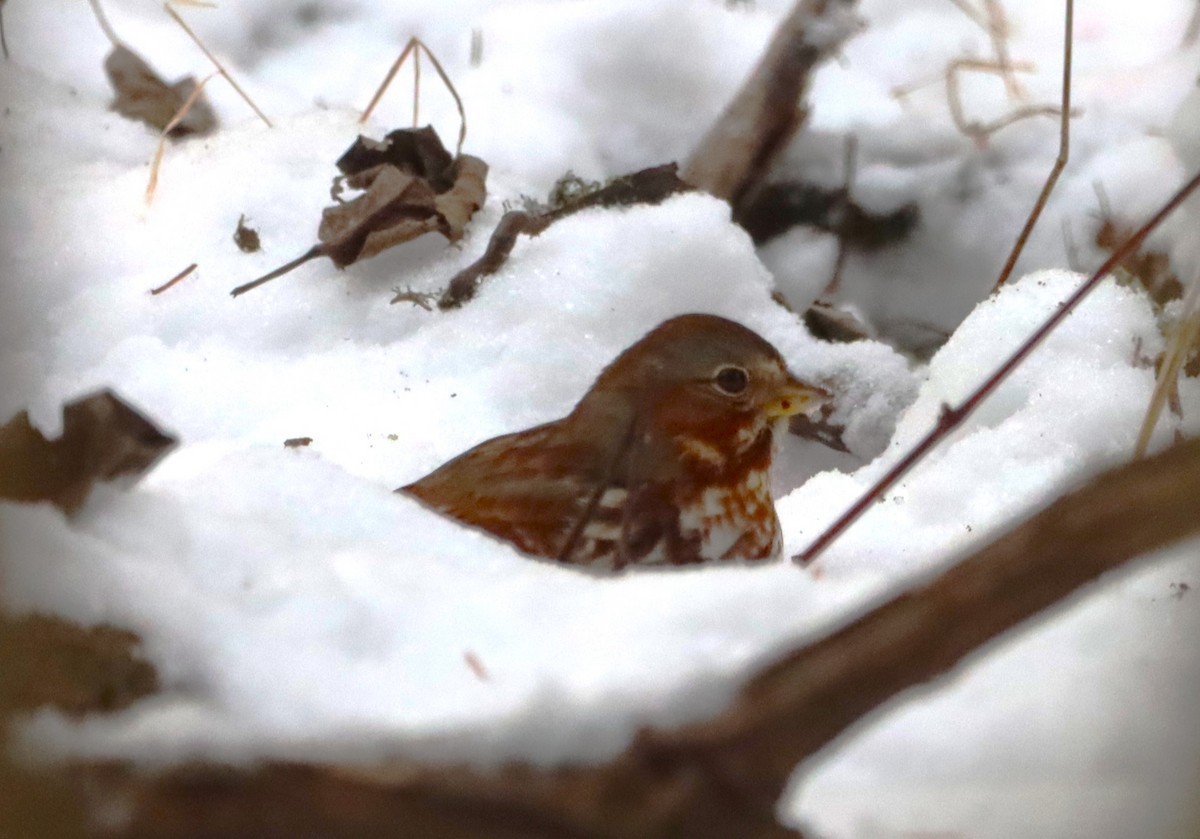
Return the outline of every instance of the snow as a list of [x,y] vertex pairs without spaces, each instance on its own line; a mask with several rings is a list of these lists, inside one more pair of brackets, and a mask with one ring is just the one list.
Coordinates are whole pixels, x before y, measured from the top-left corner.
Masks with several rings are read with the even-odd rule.
[[[990,48],[986,34],[948,2],[862,3],[865,28],[814,81],[812,124],[781,162],[785,172],[839,185],[844,132],[860,137],[854,197],[876,210],[918,201],[923,222],[901,247],[848,259],[844,295],[908,348],[951,335],[926,365],[879,342],[823,345],[770,297],[776,285],[801,308],[829,281],[836,249],[829,237],[796,230],[756,251],[719,200],[689,193],[652,207],[584,211],[517,245],[509,262],[464,309],[446,314],[387,304],[394,286],[433,291],[480,254],[506,203],[542,194],[568,169],[592,179],[686,157],[749,70],[788,4],[702,2],[294,3],[254,0],[182,12],[275,121],[268,129],[217,78],[210,84],[222,131],[168,147],[154,204],[143,202],[155,135],[105,110],[111,95],[99,67],[107,45],[82,3],[46,0],[4,7],[12,60],[0,66],[0,207],[0,419],[28,406],[40,428],[55,432],[62,402],[109,385],[183,439],[183,445],[129,493],[103,487],[70,523],[53,509],[0,504],[0,574],[5,605],[136,630],[167,689],[121,714],[75,722],[47,710],[32,717],[21,740],[30,756],[127,755],[157,765],[198,757],[239,762],[268,757],[371,760],[397,753],[435,761],[600,761],[621,750],[639,725],[670,725],[716,713],[752,668],[967,552],[1087,476],[1127,458],[1152,387],[1161,318],[1136,290],[1107,280],[979,411],[807,571],[791,564],[638,571],[607,579],[532,560],[390,492],[481,440],[563,415],[612,356],[668,316],[696,310],[732,316],[772,340],[797,374],[829,383],[853,456],[786,439],[773,478],[788,555],[802,549],[932,424],[942,404],[958,402],[1083,280],[1070,269],[1067,228],[1081,267],[1101,260],[1091,243],[1096,181],[1123,220],[1138,220],[1177,186],[1186,170],[1165,131],[1195,82],[1198,53],[1177,47],[1193,3],[1092,3],[1078,9],[1072,159],[1010,286],[987,293],[1057,151],[1057,121],[1043,117],[1014,124],[980,146],[955,131],[940,84],[896,100],[890,91]],[[891,708],[808,766],[781,811],[823,836],[1158,836],[1186,822],[1186,787],[1200,777],[1193,702],[1199,670],[1189,648],[1200,623],[1195,592],[1200,555],[1194,542],[1103,585],[964,667],[948,682]],[[338,156],[358,132],[357,114],[405,40],[418,33],[438,55],[467,103],[467,151],[490,162],[489,198],[458,247],[431,236],[340,272],[323,259],[234,301],[227,291],[310,248]],[[1037,64],[1022,80],[1032,102],[1057,101],[1062,12],[1054,3],[1008,0],[1013,58]],[[106,2],[115,29],[168,77],[210,72],[205,60],[153,2]],[[422,112],[448,140],[458,131],[454,106],[425,67]],[[990,120],[1012,107],[996,78],[966,83],[971,118]],[[377,137],[409,117],[404,72],[365,131]],[[1155,444],[1198,429],[1200,388],[1185,382],[1182,419],[1164,419]],[[231,241],[239,214],[262,233],[263,252],[243,255]],[[192,261],[200,269],[165,294],[148,294]],[[469,62],[472,31],[483,33],[480,65]],[[310,448],[284,449],[285,438],[312,436]],[[1186,227],[1155,239],[1177,247]]]

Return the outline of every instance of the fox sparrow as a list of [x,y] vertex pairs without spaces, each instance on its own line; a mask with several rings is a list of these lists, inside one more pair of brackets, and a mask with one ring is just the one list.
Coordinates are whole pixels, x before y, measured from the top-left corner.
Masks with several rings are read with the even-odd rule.
[[734,322],[711,315],[691,314],[669,319],[623,352],[607,367],[567,417],[528,430],[487,440],[401,490],[439,512],[483,529],[530,554],[598,568],[618,569],[630,564],[683,564],[717,560],[761,560],[779,555],[781,536],[768,481],[775,426],[789,415],[816,408],[830,397],[824,390],[793,378],[777,350],[757,334]]

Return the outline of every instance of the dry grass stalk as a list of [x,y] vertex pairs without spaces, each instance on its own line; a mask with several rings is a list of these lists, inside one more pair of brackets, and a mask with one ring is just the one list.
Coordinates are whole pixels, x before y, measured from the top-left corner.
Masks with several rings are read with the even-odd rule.
[[201,94],[207,82],[219,73],[215,72],[200,81],[194,88],[179,110],[161,132],[155,155],[151,165],[150,175],[144,198],[146,204],[150,204],[153,200],[156,190],[161,165],[169,133],[184,119]]
[[1065,11],[1062,88],[1060,106],[1058,110],[1060,118],[1060,139],[1058,155],[1020,234],[1017,239],[993,288],[1001,287],[1010,276],[1023,249],[1037,222],[1060,175],[1069,159],[1069,149],[1071,106],[1071,84],[1073,49],[1073,10],[1074,0],[1065,0]]
[[272,123],[240,86],[216,57],[212,53],[183,19],[172,7],[170,3],[164,3],[163,8],[177,23],[201,50],[233,88],[249,106],[268,127],[273,127]]
[[1178,401],[1178,381],[1185,365],[1200,339],[1200,272],[1193,279],[1183,299],[1182,311],[1179,319],[1170,333],[1158,371],[1154,390],[1136,442],[1135,457],[1145,456],[1152,434],[1165,408],[1170,404],[1177,415],[1181,412]]
[[114,47],[123,45],[108,20],[98,0],[89,0],[91,6],[95,17],[105,35]]
[[[845,140],[843,155],[843,186],[842,191],[847,201],[851,198],[857,171],[858,139],[856,135],[848,135]],[[821,297],[827,298],[837,294],[849,252],[845,237],[838,236],[838,248],[831,278]]]
[[1200,172],[1183,186],[1145,223],[1120,247],[1011,355],[979,386],[968,395],[958,407],[944,406],[937,423],[882,477],[795,559],[803,563],[811,562],[867,510],[875,504],[877,499],[919,462],[931,449],[960,425],[1008,376],[1110,272],[1132,253],[1136,252],[1149,234],[1200,188]]
[[1002,76],[1009,96],[1015,98],[1024,97],[1024,92],[1013,71],[1015,67],[1011,59],[1008,46],[1009,29],[1004,9],[998,0],[983,0],[984,9],[980,11],[963,0],[951,0],[951,2],[986,32],[991,40],[995,59],[995,65]]
[[429,48],[418,38],[412,37],[392,65],[359,119],[360,124],[367,121],[396,75],[411,54],[414,58],[414,82],[413,127],[418,127],[420,88],[420,72],[419,53],[424,52],[455,102],[460,118],[460,128],[456,149],[456,155],[461,154],[467,130],[467,122],[463,103],[455,87],[439,61]]

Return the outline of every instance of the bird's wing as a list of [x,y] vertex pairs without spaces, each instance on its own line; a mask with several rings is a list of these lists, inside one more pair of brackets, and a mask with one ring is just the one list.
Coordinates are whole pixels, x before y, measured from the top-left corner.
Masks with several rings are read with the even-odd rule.
[[572,561],[564,552],[608,470],[606,452],[593,445],[581,442],[577,434],[567,433],[560,421],[488,440],[447,463],[424,478],[398,490],[410,494],[437,511],[490,532],[532,554]]

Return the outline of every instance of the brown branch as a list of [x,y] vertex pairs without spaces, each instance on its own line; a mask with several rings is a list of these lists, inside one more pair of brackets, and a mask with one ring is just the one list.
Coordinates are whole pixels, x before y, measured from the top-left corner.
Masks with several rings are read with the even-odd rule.
[[[540,212],[517,210],[507,212],[497,225],[482,256],[454,276],[438,300],[438,307],[443,310],[458,308],[473,299],[484,277],[494,273],[506,263],[519,235],[537,236],[557,220],[589,208],[627,206],[638,204],[657,204],[689,187],[678,178],[675,164],[664,164],[617,178],[600,188],[577,197],[562,206]],[[391,302],[414,302],[412,293],[398,292]]]
[[789,142],[808,114],[802,100],[814,68],[833,55],[854,29],[852,13],[856,0],[799,0],[778,27],[763,57],[715,124],[709,130],[684,167],[683,178],[687,182],[735,205],[763,179],[778,155]]
[[1006,282],[1027,242],[1054,187],[1069,158],[1069,130],[1071,114],[1071,80],[1073,37],[1073,0],[1065,0],[1065,26],[1063,60],[1063,77],[1060,110],[1060,142],[1058,156],[1000,274],[994,288],[998,288]]
[[729,711],[713,721],[677,733],[644,738],[652,750],[704,752],[755,787],[766,787],[769,793],[781,792],[798,759],[815,753],[853,724],[901,691],[936,678],[999,635],[1056,604],[1076,590],[1132,558],[1169,545],[1200,531],[1196,499],[1200,498],[1200,439],[1181,444],[1149,460],[1137,461],[1102,474],[1085,487],[1063,497],[929,583],[897,597],[817,643],[786,656],[750,682]]
[[1104,262],[1088,280],[1075,292],[998,368],[955,409],[945,405],[937,423],[922,439],[802,553],[794,558],[803,563],[811,562],[848,527],[870,508],[881,495],[913,467],[942,439],[961,424],[974,410],[1040,343],[1109,273],[1112,269],[1140,247],[1145,238],[1185,201],[1200,185],[1200,173],[1190,180],[1148,221]]
[[514,765],[490,771],[396,763],[374,769],[274,763],[249,773],[215,766],[191,766],[153,777],[121,764],[78,766],[71,771],[81,790],[99,806],[126,801],[125,819],[108,822],[102,836],[121,837],[374,835],[404,824],[404,834],[435,839],[552,839],[664,839],[684,836],[690,839],[779,839],[797,835],[774,822],[775,805],[799,763],[818,752],[855,723],[903,691],[942,676],[974,652],[1123,563],[1200,531],[1195,499],[1200,497],[1200,443],[1199,439],[1107,473],[1061,499],[920,588],[892,598],[822,640],[782,657],[749,681],[725,711],[711,720],[672,731],[642,731],[629,748],[607,765],[545,771]]

